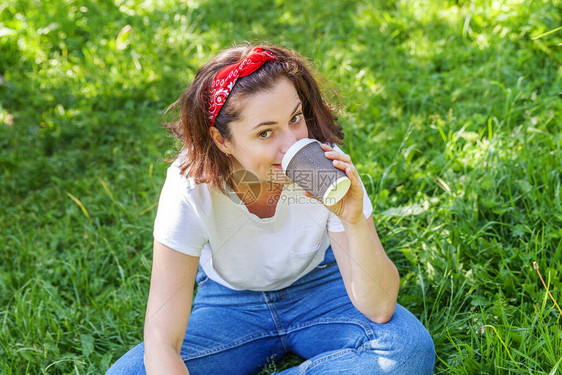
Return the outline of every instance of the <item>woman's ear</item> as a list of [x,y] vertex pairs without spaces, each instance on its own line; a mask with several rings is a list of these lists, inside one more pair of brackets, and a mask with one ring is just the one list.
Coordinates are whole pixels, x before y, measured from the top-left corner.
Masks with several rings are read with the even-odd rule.
[[216,127],[211,127],[209,130],[211,138],[215,144],[219,149],[220,150],[227,155],[230,154],[228,146],[227,146],[225,138],[222,136]]

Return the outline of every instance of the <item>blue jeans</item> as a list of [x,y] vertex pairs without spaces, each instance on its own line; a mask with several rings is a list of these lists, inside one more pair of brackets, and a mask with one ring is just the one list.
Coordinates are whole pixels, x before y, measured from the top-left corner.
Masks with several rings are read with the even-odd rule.
[[[432,373],[435,359],[434,344],[427,330],[410,312],[398,304],[391,320],[385,324],[378,324],[369,320],[353,306],[347,294],[331,248],[328,249],[324,260],[319,266],[287,288],[272,292],[235,291],[210,280],[200,268],[196,278],[198,288],[181,351],[181,355],[191,375],[257,374],[265,364],[277,361],[290,351],[307,360],[298,366],[283,371],[278,375],[317,374],[400,374],[415,375]],[[143,359],[144,347],[142,343],[129,351],[110,368],[107,374],[145,374]]]

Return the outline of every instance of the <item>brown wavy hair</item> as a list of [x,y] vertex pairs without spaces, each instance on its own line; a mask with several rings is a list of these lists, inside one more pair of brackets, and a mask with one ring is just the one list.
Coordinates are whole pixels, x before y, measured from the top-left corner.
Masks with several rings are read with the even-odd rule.
[[[277,60],[267,62],[255,72],[248,76],[239,78],[215,121],[215,126],[225,139],[232,140],[232,132],[229,124],[240,117],[242,101],[249,96],[272,89],[281,77],[286,77],[293,83],[302,103],[303,113],[308,128],[309,136],[321,142],[341,145],[344,137],[341,125],[337,123],[337,111],[340,101],[337,93],[314,68],[309,61],[294,51],[276,46],[261,44],[257,45],[247,44],[233,47],[222,51],[200,68],[192,82],[174,103],[167,108],[165,115],[171,112],[175,114],[174,118],[164,125],[181,141],[181,149],[174,160],[181,156],[181,175],[193,178],[196,183],[207,183],[210,188],[215,188],[226,194],[225,184],[234,190],[230,177],[233,171],[231,161],[214,143],[210,134],[208,114],[209,88],[213,79],[222,68],[244,60],[253,48],[258,47],[276,54]],[[330,94],[330,100],[338,99],[338,106],[325,100],[323,96]],[[324,95],[317,81],[323,81]]]

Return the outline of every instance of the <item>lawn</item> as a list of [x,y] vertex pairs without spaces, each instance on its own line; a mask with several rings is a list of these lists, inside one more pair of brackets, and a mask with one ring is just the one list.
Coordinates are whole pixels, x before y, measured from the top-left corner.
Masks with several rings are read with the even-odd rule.
[[[309,58],[341,97],[340,121],[346,133],[344,150],[352,156],[373,203],[375,223],[385,249],[401,273],[400,303],[412,311],[431,332],[437,351],[436,374],[562,374],[562,313],[554,303],[562,304],[562,29],[562,4],[561,0],[327,1],[126,0],[74,1],[6,0],[0,6],[0,374],[100,373],[141,339],[151,268],[152,225],[169,158],[178,146],[162,127],[162,114],[188,84],[199,66],[221,49],[236,43],[262,40],[293,48]],[[300,364],[301,358],[291,355],[261,371],[266,374]]]

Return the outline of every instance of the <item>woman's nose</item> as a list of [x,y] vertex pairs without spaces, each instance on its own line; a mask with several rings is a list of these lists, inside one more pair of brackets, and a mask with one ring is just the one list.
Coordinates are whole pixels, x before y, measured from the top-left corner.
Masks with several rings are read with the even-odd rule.
[[297,134],[294,133],[289,131],[285,136],[283,142],[283,144],[281,150],[284,155],[290,147],[295,143],[298,141]]

